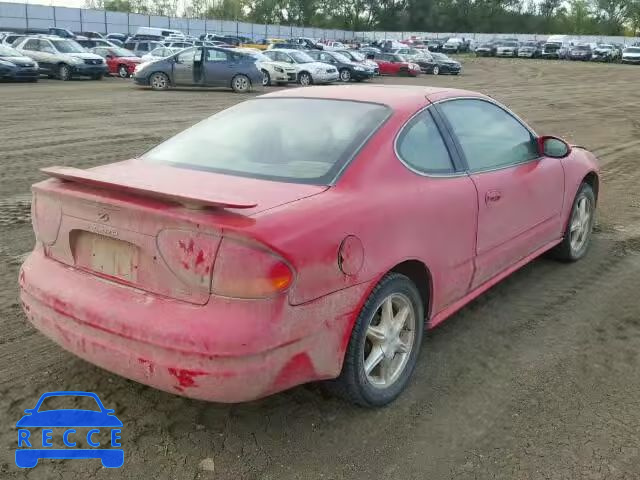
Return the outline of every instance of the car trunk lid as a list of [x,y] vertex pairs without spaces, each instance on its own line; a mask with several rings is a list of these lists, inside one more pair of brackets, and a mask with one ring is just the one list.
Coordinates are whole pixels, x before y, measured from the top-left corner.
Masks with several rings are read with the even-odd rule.
[[32,212],[37,237],[43,243],[46,255],[70,266],[114,282],[156,294],[201,305],[208,301],[216,255],[224,230],[249,230],[257,222],[253,217],[256,213],[323,192],[327,187],[310,185],[288,184],[186,169],[134,160],[86,170],[63,167],[48,168],[43,171],[55,178],[33,185],[34,198]]

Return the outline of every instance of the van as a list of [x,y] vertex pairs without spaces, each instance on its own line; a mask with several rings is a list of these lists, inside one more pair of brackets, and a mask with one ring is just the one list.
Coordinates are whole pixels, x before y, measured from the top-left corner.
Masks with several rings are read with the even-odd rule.
[[147,27],[139,27],[135,34],[137,37],[144,36],[167,37],[172,35],[177,36],[184,38],[184,34],[179,30],[163,28]]
[[552,35],[546,40],[542,52],[542,58],[549,58],[564,59],[568,58],[570,50],[575,45],[574,39],[567,35]]

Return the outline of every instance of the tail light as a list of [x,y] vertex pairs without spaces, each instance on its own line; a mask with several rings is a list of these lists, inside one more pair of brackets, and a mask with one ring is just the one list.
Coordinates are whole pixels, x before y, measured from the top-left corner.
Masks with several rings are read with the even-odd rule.
[[46,195],[33,195],[31,209],[31,214],[33,227],[36,239],[46,245],[52,245],[57,239],[62,217],[62,211],[60,202],[56,198]]
[[259,245],[231,238],[225,237],[221,242],[215,262],[211,293],[222,296],[237,298],[255,299],[272,297],[288,290],[294,279],[294,272],[287,262],[276,254]]

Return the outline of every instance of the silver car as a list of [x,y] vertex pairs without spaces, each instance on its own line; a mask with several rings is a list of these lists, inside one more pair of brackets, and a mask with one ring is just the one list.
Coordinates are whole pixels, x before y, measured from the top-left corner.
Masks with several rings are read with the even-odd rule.
[[37,61],[41,73],[47,74],[51,78],[57,77],[62,80],[69,80],[75,76],[86,76],[97,80],[102,79],[107,72],[107,66],[103,58],[98,55],[88,52],[74,40],[60,38],[53,36],[42,36],[38,37],[27,37],[18,41],[14,47],[24,55]]

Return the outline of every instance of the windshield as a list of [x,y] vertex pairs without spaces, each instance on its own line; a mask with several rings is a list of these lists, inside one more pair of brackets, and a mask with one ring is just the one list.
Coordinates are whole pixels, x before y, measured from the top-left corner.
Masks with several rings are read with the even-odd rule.
[[109,50],[111,51],[110,52],[117,57],[135,57],[136,55],[132,52],[129,50],[122,48],[113,48]]
[[269,62],[273,61],[272,59],[265,55],[261,52],[257,52],[244,50],[237,50],[240,52],[250,56],[255,59],[259,61],[264,61]]
[[613,48],[613,46],[611,45],[598,45],[598,47],[596,48],[603,50],[612,50]]
[[365,60],[365,56],[357,52],[349,52],[349,54],[354,60],[359,61],[363,61]]
[[221,112],[180,133],[146,153],[142,158],[151,162],[204,170],[234,175],[321,185],[330,183],[363,142],[389,116],[389,108],[378,104],[322,99],[276,98],[249,100]]
[[590,47],[588,46],[581,45],[574,48],[577,50],[590,50]]
[[335,53],[334,51],[333,56],[336,60],[337,60],[342,63],[351,63],[351,60],[344,55],[339,53]]
[[625,49],[624,53],[640,53],[640,48],[639,48],[630,47]]
[[292,52],[288,52],[291,57],[293,58],[296,63],[310,63],[315,61],[314,59],[307,54],[303,52],[299,51],[294,51]]
[[434,52],[433,54],[432,52],[432,57],[437,60],[447,60],[449,59],[446,55]]
[[526,42],[521,45],[524,47],[535,47],[538,45],[534,42]]
[[51,40],[52,43],[57,50],[62,53],[83,53],[87,51],[80,45],[74,41],[68,40]]
[[500,44],[502,45],[500,46],[505,47],[517,47],[517,43],[515,42],[504,42]]
[[20,53],[12,48],[6,46],[0,45],[0,56],[5,57],[18,57],[22,56]]

